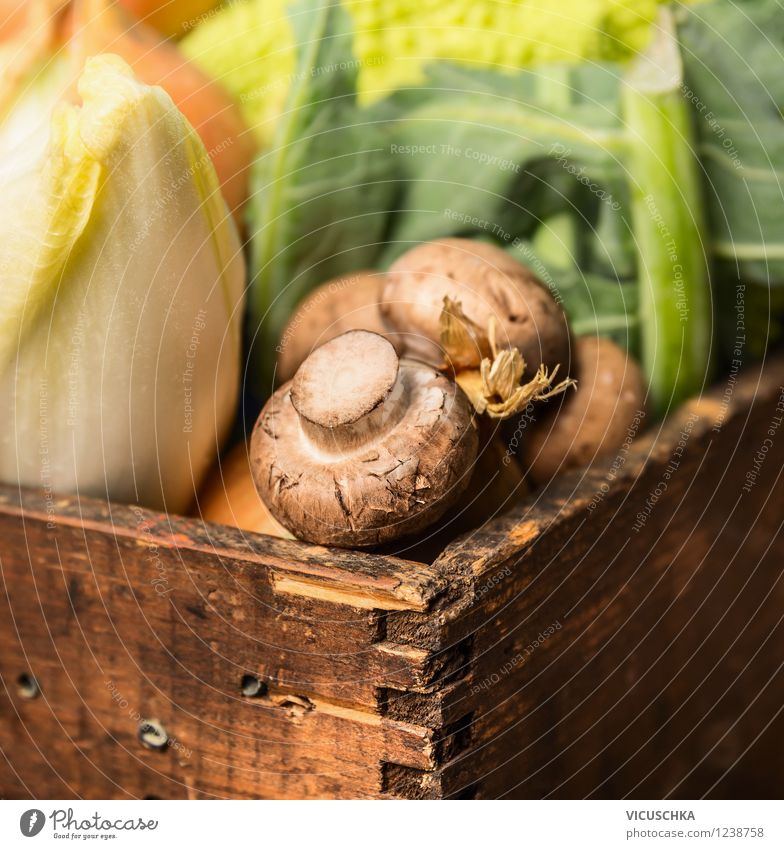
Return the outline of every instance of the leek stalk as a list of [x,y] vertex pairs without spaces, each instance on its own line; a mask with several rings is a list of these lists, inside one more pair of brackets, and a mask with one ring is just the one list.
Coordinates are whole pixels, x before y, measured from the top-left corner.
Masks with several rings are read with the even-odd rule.
[[639,309],[641,333],[641,358],[648,382],[652,412],[663,417],[674,405],[699,392],[711,378],[713,354],[712,335],[712,309],[709,269],[696,146],[686,100],[682,93],[682,65],[669,11],[663,10],[658,34],[647,51],[634,62],[624,82],[622,98],[623,114],[629,139],[627,168],[638,263]]

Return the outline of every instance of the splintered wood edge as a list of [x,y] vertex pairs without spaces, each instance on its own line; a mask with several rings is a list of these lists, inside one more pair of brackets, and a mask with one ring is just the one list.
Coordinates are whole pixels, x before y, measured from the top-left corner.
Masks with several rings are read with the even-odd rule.
[[413,594],[407,599],[395,597],[388,594],[373,593],[366,590],[346,586],[339,587],[315,580],[296,577],[277,572],[273,569],[270,573],[273,587],[276,594],[294,595],[364,609],[403,610],[424,611],[428,608],[427,600],[420,594]]
[[[466,574],[478,577],[508,561],[510,557],[523,555],[553,523],[570,519],[585,509],[602,484],[607,482],[606,469],[577,469],[561,475],[547,488],[525,499],[518,507],[488,523],[477,532],[463,536],[447,546],[433,564],[442,574]],[[687,400],[664,421],[654,424],[631,444],[624,463],[611,481],[619,489],[630,487],[648,464],[669,457],[681,436],[684,425],[688,421],[692,438],[707,437],[748,414],[753,405],[773,403],[784,391],[784,355],[777,354],[763,362],[754,363],[736,377],[729,374],[700,396]]]
[[275,589],[282,593],[363,608],[425,612],[445,590],[448,581],[429,565],[390,556],[315,546],[297,541],[273,538],[174,514],[164,514],[133,505],[110,503],[84,497],[58,496],[52,501],[38,491],[0,485],[0,514],[42,524],[53,534],[58,527],[67,527],[134,541],[140,545],[195,552],[269,571]]

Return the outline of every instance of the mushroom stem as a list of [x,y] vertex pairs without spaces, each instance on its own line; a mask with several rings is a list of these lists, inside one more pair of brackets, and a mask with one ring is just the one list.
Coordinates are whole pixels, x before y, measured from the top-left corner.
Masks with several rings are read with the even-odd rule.
[[312,447],[333,458],[351,454],[391,429],[400,421],[408,405],[408,392],[394,347],[384,337],[365,331],[356,331],[336,338],[315,351],[298,370],[292,383],[291,399],[298,416],[302,433]]

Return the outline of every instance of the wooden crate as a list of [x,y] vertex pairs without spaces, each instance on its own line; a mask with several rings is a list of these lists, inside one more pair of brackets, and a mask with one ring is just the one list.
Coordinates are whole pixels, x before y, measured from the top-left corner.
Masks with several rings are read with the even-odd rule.
[[[5,797],[457,797],[780,796],[784,788],[784,609],[782,507],[784,360],[726,382],[641,438],[618,462],[614,478],[598,472],[565,475],[551,489],[425,564],[270,539],[132,507],[4,489],[0,495],[0,548],[3,588],[0,718],[0,792]],[[139,724],[155,719],[169,738],[162,749],[146,748],[139,739]],[[259,694],[243,696],[254,680],[259,679]]]

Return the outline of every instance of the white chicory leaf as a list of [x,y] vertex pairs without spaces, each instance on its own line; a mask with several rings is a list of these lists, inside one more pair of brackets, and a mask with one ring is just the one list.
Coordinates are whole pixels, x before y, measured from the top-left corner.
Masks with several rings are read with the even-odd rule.
[[[0,406],[6,417],[0,436],[0,479],[52,493],[75,492],[180,511],[188,506],[235,413],[239,378],[241,314],[244,290],[244,262],[238,237],[224,202],[212,164],[200,138],[162,89],[141,84],[119,57],[104,55],[88,60],[77,85],[81,104],[59,103],[52,116],[47,143],[0,172]],[[9,133],[21,139],[19,121],[7,117],[0,127],[0,150],[10,146]],[[31,121],[41,118],[30,108]],[[25,114],[18,103],[14,114]]]

